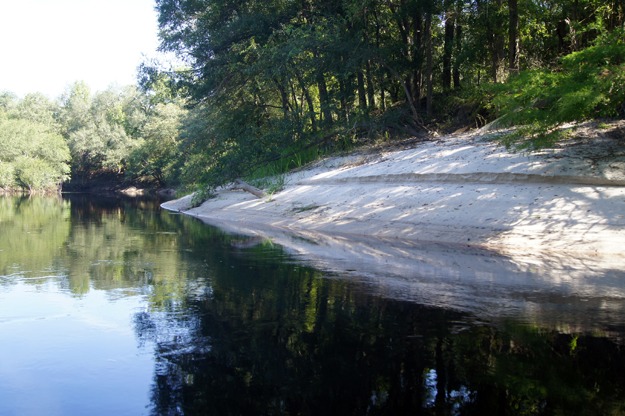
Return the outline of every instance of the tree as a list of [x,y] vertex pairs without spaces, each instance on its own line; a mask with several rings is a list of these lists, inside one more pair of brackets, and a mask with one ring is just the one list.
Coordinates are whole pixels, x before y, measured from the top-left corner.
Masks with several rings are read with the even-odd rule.
[[146,178],[150,181],[155,181],[160,187],[169,186],[179,180],[179,156],[179,135],[182,119],[186,113],[184,109],[179,104],[171,102],[166,104],[161,103],[156,105],[149,116],[142,130],[142,142],[130,153],[128,161],[128,175],[137,178]]
[[15,177],[15,169],[12,163],[3,161],[0,161],[0,189],[12,189],[16,186]]
[[380,135],[384,137],[421,134],[429,131],[428,124],[451,122],[454,108],[468,104],[448,104],[467,102],[478,109],[469,112],[482,121],[494,115],[482,89],[493,83],[502,83],[521,70],[535,68],[555,69],[560,58],[575,48],[580,50],[591,45],[593,41],[623,24],[623,6],[614,2],[605,3],[600,0],[472,0],[464,2],[453,0],[308,0],[301,2],[274,0],[263,2],[244,0],[235,2],[183,0],[157,0],[162,49],[176,53],[189,66],[184,70],[167,71],[148,66],[143,67],[143,82],[149,95],[149,83],[165,82],[174,87],[192,109],[180,137],[180,144],[190,164],[180,171],[195,172],[189,178],[216,185],[252,171],[270,161],[285,161],[295,153],[317,148],[316,154],[326,149]]
[[509,25],[508,26],[508,67],[510,72],[517,72],[519,69],[519,38],[518,34],[519,28],[519,23],[518,0],[508,0]]
[[59,125],[56,118],[60,110],[58,104],[51,101],[44,95],[40,93],[31,93],[26,95],[23,99],[18,102],[13,111],[16,118],[32,121],[47,126],[58,133],[59,130]]
[[92,95],[85,83],[74,83],[62,99],[63,103],[61,112],[62,130],[72,154],[72,172],[75,179],[88,179],[98,175],[121,175],[125,171],[129,154],[139,145],[141,130],[146,118],[142,114],[143,108],[141,103],[145,98],[140,96],[137,88],[119,89],[109,89]]
[[69,178],[69,149],[61,136],[48,126],[25,119],[0,117],[0,146],[3,150],[0,156],[0,187],[11,190],[17,187],[24,188],[31,192],[40,191],[56,190],[60,187],[61,183]]

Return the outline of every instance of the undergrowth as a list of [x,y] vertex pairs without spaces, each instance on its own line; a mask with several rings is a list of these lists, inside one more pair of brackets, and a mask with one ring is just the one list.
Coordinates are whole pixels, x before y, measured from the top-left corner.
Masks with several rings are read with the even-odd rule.
[[562,124],[600,118],[621,117],[625,116],[625,44],[622,31],[602,38],[593,46],[563,57],[555,70],[541,69],[522,72],[504,84],[494,85],[492,89],[494,94],[493,105],[501,116],[497,121],[498,125],[503,127],[518,126],[509,133],[502,136],[503,143],[509,147],[532,149],[548,147],[568,136],[567,130],[558,129]]
[[259,165],[251,170],[249,174],[245,176],[246,180],[253,185],[264,190],[269,194],[273,194],[282,190],[286,184],[286,173],[299,169],[332,153],[339,151],[345,151],[353,148],[356,139],[348,135],[334,135],[331,140],[323,140],[318,143],[302,148],[291,147],[283,151],[280,156]]

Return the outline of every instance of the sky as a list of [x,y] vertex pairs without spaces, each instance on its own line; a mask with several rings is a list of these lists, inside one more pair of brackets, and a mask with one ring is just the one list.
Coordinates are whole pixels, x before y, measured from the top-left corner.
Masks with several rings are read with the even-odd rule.
[[52,99],[60,97],[67,88],[76,81],[85,81],[92,92],[105,90],[110,86],[136,85],[136,69],[145,57],[155,57],[158,44],[157,31],[157,17],[154,0],[0,0],[0,92],[9,91],[21,97],[28,93],[40,92]]

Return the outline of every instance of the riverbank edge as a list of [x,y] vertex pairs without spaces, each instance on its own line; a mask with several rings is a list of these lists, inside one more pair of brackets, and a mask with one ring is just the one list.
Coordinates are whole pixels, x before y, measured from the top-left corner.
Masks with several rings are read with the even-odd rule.
[[614,148],[622,145],[622,138],[612,128],[590,138],[584,137],[567,145],[531,154],[510,152],[480,134],[467,134],[441,137],[406,149],[359,152],[345,156],[327,158],[305,169],[286,175],[284,190],[261,199],[242,191],[225,188],[219,190],[216,197],[195,208],[189,208],[191,195],[164,203],[161,208],[196,217],[210,224],[252,234],[262,233],[263,229],[276,229],[288,232],[316,232],[333,235],[430,242],[485,249],[501,253],[553,252],[610,258],[610,263],[623,256],[621,249],[625,243],[625,219],[623,207],[625,200],[625,155]]

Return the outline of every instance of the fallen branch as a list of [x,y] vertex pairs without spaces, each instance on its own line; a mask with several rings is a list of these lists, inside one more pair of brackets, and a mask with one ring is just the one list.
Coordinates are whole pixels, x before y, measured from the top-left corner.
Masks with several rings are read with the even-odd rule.
[[240,179],[236,179],[232,188],[231,189],[235,190],[237,189],[245,191],[250,193],[259,198],[262,198],[266,196],[266,193],[262,190],[251,185],[245,182]]

